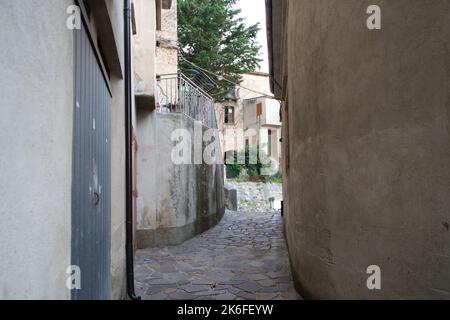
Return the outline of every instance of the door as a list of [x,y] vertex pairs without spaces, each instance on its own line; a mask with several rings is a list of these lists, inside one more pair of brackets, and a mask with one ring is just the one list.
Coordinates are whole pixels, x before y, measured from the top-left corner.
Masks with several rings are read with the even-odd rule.
[[75,32],[75,79],[73,160],[72,195],[72,265],[79,267],[81,272],[81,290],[72,290],[72,299],[110,299],[110,263],[111,219],[110,215],[111,185],[111,96],[84,25],[82,29]]

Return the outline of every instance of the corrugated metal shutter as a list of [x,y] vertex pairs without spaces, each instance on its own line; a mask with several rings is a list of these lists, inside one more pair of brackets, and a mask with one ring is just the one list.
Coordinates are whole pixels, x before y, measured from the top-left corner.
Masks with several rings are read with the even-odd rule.
[[110,275],[111,259],[110,255],[111,227],[111,145],[111,97],[104,77],[84,26],[81,30],[75,31],[75,87],[74,126],[72,200],[72,264],[81,267],[81,290],[72,290],[72,299],[110,299]]

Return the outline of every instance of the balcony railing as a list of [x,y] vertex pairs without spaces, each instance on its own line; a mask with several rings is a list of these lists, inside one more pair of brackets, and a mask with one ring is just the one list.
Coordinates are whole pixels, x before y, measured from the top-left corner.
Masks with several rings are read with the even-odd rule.
[[164,113],[181,113],[195,120],[200,122],[205,126],[210,128],[217,129],[217,124],[213,98],[206,93],[186,77],[182,74],[169,74],[158,76],[157,81],[156,101],[157,103],[157,112]]

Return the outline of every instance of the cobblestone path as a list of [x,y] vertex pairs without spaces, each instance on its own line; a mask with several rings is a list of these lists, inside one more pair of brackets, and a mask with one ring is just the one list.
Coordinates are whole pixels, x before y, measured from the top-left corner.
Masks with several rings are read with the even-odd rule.
[[137,251],[135,268],[136,290],[142,299],[159,300],[173,299],[178,300],[270,300],[274,299],[293,300],[300,299],[293,286],[290,270],[286,245],[282,232],[282,218],[279,213],[253,213],[227,212],[219,225],[203,234],[196,237],[178,246],[141,250]]

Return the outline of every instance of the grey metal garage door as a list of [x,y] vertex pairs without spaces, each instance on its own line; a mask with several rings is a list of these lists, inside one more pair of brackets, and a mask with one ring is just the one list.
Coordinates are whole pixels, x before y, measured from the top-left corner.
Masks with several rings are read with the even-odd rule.
[[110,214],[111,186],[111,95],[84,26],[81,30],[75,31],[75,85],[74,118],[73,170],[72,193],[72,265],[79,266],[81,270],[81,290],[72,290],[72,299],[110,299],[110,258],[111,220]]

